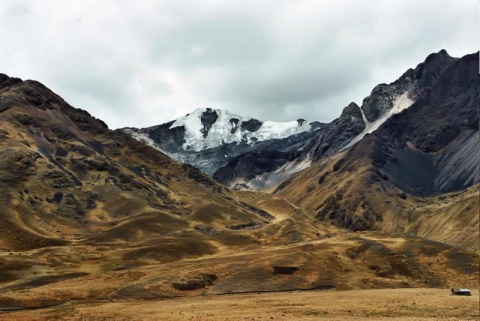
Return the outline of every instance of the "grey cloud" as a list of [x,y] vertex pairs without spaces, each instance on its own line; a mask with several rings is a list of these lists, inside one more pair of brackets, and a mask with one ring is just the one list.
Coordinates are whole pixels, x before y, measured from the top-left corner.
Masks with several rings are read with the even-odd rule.
[[199,65],[222,66],[233,64],[245,64],[263,62],[271,55],[272,46],[271,41],[262,22],[250,17],[229,15],[213,19],[188,21],[177,27],[169,34],[160,36],[156,41],[158,47],[152,52],[158,60],[187,67]]
[[134,126],[141,127],[162,123],[185,114],[198,107],[227,108],[237,113],[264,119],[283,121],[301,118],[329,121],[339,116],[342,108],[352,101],[359,103],[377,83],[393,81],[407,69],[419,63],[429,54],[444,48],[452,55],[460,56],[478,50],[478,3],[442,0],[366,1],[211,1],[101,1],[88,0],[77,2],[50,0],[7,0],[0,9],[0,36],[2,40],[0,55],[0,71],[14,76],[37,79],[53,89],[74,106],[82,108],[103,119],[112,127]]

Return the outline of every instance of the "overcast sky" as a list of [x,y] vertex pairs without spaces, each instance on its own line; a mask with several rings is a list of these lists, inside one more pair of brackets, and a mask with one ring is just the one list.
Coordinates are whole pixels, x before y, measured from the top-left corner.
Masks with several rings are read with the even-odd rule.
[[128,1],[98,0],[67,1],[57,0],[2,0],[0,4],[0,72],[26,79],[35,79],[46,85],[75,107],[79,107],[104,120],[112,128],[128,126],[144,127],[167,122],[200,107],[223,108],[239,114],[266,120],[286,121],[301,118],[326,122],[338,117],[343,107],[353,100],[359,104],[377,83],[394,81],[407,69],[423,61],[427,55],[444,48],[454,57],[478,51],[480,28],[480,2],[473,0],[394,0],[390,1],[368,0],[359,1],[255,0]]

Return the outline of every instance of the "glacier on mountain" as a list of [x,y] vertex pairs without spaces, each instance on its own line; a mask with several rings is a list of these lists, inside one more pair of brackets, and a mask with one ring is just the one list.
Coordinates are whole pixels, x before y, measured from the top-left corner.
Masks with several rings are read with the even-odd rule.
[[[250,117],[243,117],[222,109],[211,109],[199,108],[191,113],[177,119],[170,127],[170,129],[183,126],[185,130],[183,149],[191,151],[200,151],[205,149],[212,148],[225,144],[232,143],[244,143],[252,145],[259,141],[284,138],[307,131],[312,129],[311,123],[304,120],[300,120],[287,122],[261,121],[256,120]],[[217,114],[218,118],[213,122],[205,136],[205,125],[202,121],[202,116],[207,112],[213,112]],[[252,120],[261,123],[260,127],[256,131],[251,131],[243,125]]]

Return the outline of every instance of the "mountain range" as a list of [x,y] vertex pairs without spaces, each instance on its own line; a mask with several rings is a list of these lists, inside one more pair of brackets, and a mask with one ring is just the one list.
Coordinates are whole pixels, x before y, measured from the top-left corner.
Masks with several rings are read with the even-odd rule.
[[285,123],[265,121],[233,114],[225,110],[203,108],[168,123],[143,129],[129,128],[110,130],[106,124],[83,110],[75,108],[38,81],[18,79],[0,73],[0,290],[0,311],[58,306],[73,300],[90,303],[100,300],[140,300],[202,295],[320,289],[369,289],[374,288],[479,286],[478,148],[480,89],[478,53],[454,59],[443,50],[429,56],[416,67],[408,70],[393,83],[377,85],[359,106],[353,102],[344,108],[339,118],[328,124],[300,119]]
[[[387,120],[418,102],[428,98],[436,84],[446,80],[444,72],[457,63],[459,59],[450,57],[444,49],[437,53],[429,55],[425,60],[413,69],[409,69],[395,81],[389,84],[381,84],[375,87],[369,96],[364,99],[361,107],[352,102],[343,111],[339,118],[327,124],[315,121],[309,122],[303,119],[283,123],[259,120],[249,117],[243,117],[221,110],[206,108],[196,110],[192,113],[171,122],[143,129],[127,128],[122,130],[135,138],[160,150],[180,162],[192,165],[230,188],[260,190],[265,190],[287,179],[293,174],[308,167],[313,163],[344,150],[349,149],[364,137],[378,130]],[[478,183],[474,166],[469,166],[467,176],[471,179],[463,185],[462,178],[457,182],[443,183],[442,191],[450,191]],[[461,119],[475,120],[475,114],[458,116]],[[426,121],[426,126],[442,120],[432,118]],[[473,138],[469,151],[473,151],[475,147]],[[475,156],[472,152],[469,156],[473,165]],[[470,105],[468,110],[475,112],[475,108]],[[448,98],[460,100],[452,94]],[[443,161],[444,168],[448,168],[447,161]],[[475,130],[475,125],[471,123],[469,127]],[[439,183],[444,178],[435,178]],[[464,107],[464,101],[457,102]],[[470,89],[474,94],[476,88]]]
[[[195,166],[221,183],[233,189],[269,190],[308,210],[316,219],[332,223],[339,227],[357,230],[378,230],[426,236],[432,239],[477,249],[478,231],[473,227],[478,225],[475,189],[468,189],[480,181],[479,166],[480,161],[478,133],[480,82],[478,71],[478,53],[460,58],[452,58],[444,49],[428,56],[425,61],[407,71],[392,83],[377,85],[363,101],[361,107],[354,103],[349,104],[338,118],[327,124],[300,119],[295,122],[277,123],[236,116],[222,110],[199,109],[175,122],[143,129],[122,129],[127,133],[181,161]],[[164,137],[178,133],[174,147]],[[422,213],[433,211],[441,213],[428,219]],[[432,208],[446,198],[450,200],[440,209]],[[193,131],[197,125],[195,143],[191,140],[192,135],[182,133]],[[240,126],[230,127],[234,119]],[[218,136],[216,127],[224,129]],[[440,217],[448,223],[440,224]],[[215,137],[226,137],[226,142]],[[242,125],[256,123],[255,127]],[[194,152],[188,148],[195,144]]]

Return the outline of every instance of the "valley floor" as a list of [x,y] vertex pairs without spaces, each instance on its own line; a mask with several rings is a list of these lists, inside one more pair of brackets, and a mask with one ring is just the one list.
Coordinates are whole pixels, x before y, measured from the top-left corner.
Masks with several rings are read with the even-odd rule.
[[136,320],[251,320],[404,320],[479,320],[479,292],[476,288],[470,297],[451,296],[449,289],[436,289],[416,288],[414,289],[391,289],[336,291],[302,291],[244,294],[180,298],[156,301],[123,301],[79,303],[72,302],[56,307],[34,310],[17,311],[0,314],[0,320]]

